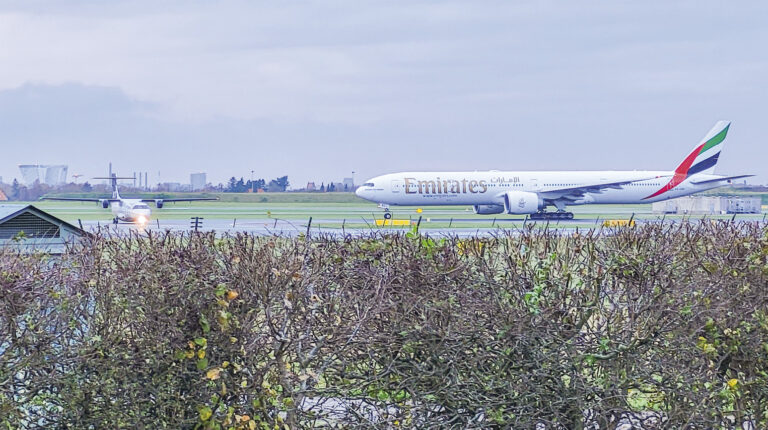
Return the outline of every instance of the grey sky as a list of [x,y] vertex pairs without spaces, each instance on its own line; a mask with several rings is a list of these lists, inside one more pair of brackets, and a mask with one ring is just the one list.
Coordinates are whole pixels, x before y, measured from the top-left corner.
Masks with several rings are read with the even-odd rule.
[[5,180],[19,176],[17,163],[64,163],[87,177],[104,174],[109,160],[119,172],[150,171],[150,180],[188,182],[190,171],[206,171],[210,182],[224,182],[230,176],[275,178],[286,173],[294,186],[340,179],[354,170],[358,179],[398,170],[673,169],[719,118],[734,121],[717,172],[758,174],[755,182],[768,182],[766,136],[768,107],[768,1],[519,2],[515,1],[395,1],[187,2],[112,1],[38,2],[24,0],[0,5],[0,175]]

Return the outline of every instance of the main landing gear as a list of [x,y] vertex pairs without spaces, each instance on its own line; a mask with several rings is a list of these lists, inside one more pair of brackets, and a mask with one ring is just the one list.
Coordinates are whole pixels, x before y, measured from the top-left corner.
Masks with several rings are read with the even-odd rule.
[[551,212],[547,212],[541,211],[530,215],[529,219],[534,220],[571,220],[574,218],[574,214],[570,212],[563,211]]

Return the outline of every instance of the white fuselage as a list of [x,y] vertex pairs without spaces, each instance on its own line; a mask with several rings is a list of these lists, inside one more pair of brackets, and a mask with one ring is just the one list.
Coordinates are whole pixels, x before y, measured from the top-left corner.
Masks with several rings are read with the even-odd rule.
[[524,191],[538,194],[550,202],[556,200],[557,190],[588,186],[592,184],[639,180],[613,188],[585,193],[583,198],[569,200],[566,205],[595,204],[620,204],[649,203],[688,195],[725,185],[719,181],[698,185],[691,182],[720,178],[716,175],[700,174],[691,176],[675,186],[654,197],[649,197],[667,185],[675,173],[670,171],[529,171],[525,172],[499,171],[479,172],[403,172],[384,175],[373,178],[357,189],[356,194],[361,198],[385,205],[407,205],[416,206],[439,205],[504,205],[504,194],[510,191]]
[[122,221],[142,223],[149,221],[151,214],[151,209],[147,204],[139,199],[121,199],[118,201],[114,201],[110,203],[111,211],[114,217]]

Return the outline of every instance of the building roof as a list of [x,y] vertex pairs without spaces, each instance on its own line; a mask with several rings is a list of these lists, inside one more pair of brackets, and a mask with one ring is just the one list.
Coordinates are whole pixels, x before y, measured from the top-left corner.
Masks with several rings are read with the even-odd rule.
[[32,205],[16,204],[0,204],[0,224],[11,218],[25,211],[28,211],[49,221],[61,226],[65,226],[82,234],[86,233],[79,228],[55,216]]
[[87,234],[83,230],[32,205],[6,204],[0,204],[0,246],[12,246],[27,251],[43,251],[51,253],[60,253],[64,251],[66,244],[74,241]]

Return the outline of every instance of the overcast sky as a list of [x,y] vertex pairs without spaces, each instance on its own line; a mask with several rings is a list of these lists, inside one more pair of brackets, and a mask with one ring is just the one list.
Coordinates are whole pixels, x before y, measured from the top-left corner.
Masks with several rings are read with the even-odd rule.
[[189,172],[207,171],[209,182],[225,182],[229,176],[271,178],[287,174],[295,189],[309,181],[338,181],[355,171],[356,183],[375,175],[402,170],[673,169],[718,119],[733,121],[717,173],[759,175],[753,182],[768,183],[768,106],[768,2],[762,1],[375,1],[68,1],[4,1],[0,7],[0,171],[4,182],[20,176],[17,164],[68,164],[71,172],[91,177],[105,175],[109,160],[119,174],[148,170],[151,182],[189,182]]

